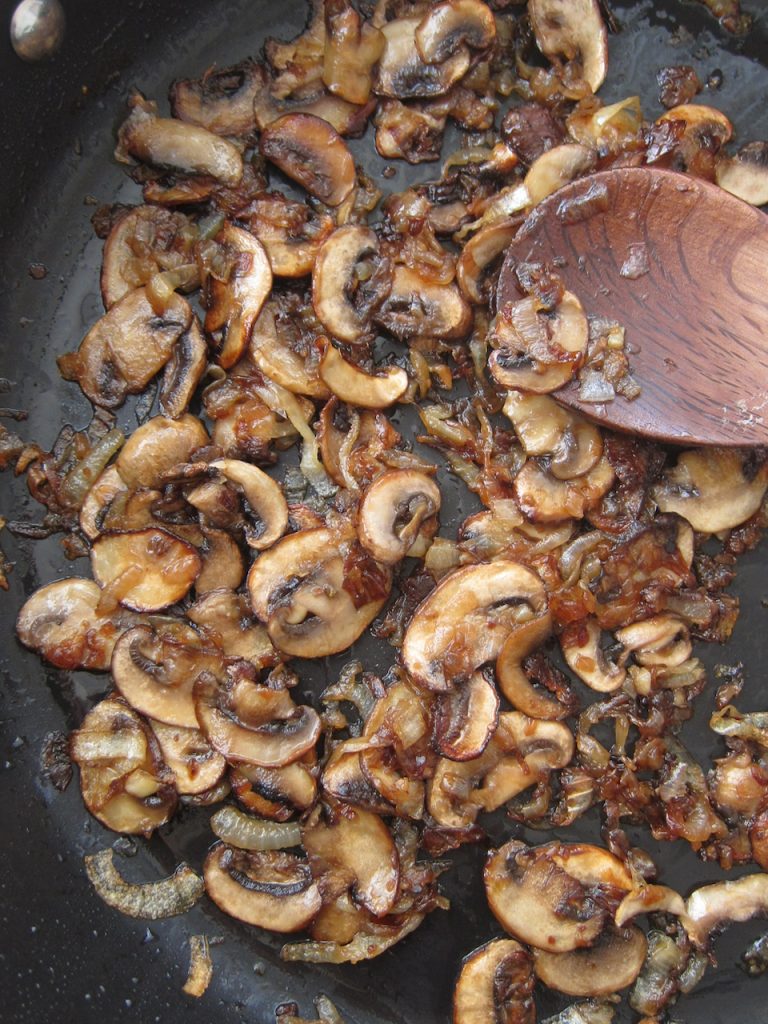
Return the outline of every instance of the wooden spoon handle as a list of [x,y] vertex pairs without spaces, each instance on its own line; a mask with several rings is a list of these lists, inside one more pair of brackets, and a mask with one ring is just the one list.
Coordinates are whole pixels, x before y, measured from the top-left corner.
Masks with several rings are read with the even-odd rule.
[[603,405],[578,403],[578,384],[562,390],[555,397],[608,425],[676,443],[768,444],[768,218],[760,211],[736,199],[713,184],[672,172],[645,168],[624,168],[600,173],[566,186],[537,207],[509,248],[499,283],[498,306],[520,297],[513,268],[518,262],[558,260],[558,271],[567,287],[581,299],[587,313],[613,318],[626,327],[631,371],[643,390],[633,403],[620,398]]

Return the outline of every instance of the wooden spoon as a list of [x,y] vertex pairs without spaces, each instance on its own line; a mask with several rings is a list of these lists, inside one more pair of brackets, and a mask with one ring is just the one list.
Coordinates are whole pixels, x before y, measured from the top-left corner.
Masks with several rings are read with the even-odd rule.
[[768,445],[768,216],[710,183],[673,172],[642,167],[608,170],[568,184],[539,204],[521,228],[507,251],[497,290],[498,309],[522,296],[514,268],[521,262],[545,262],[554,267],[568,289],[578,296],[588,314],[610,317],[624,325],[631,372],[643,390],[633,402],[620,397],[606,404],[580,403],[577,381],[554,393],[557,400],[610,427],[677,444]]

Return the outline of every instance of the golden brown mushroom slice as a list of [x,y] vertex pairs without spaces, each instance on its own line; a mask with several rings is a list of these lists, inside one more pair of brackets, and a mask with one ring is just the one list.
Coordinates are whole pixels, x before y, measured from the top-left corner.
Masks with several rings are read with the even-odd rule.
[[563,58],[568,61],[579,60],[582,76],[594,93],[601,87],[607,73],[608,59],[607,32],[597,0],[530,0],[528,11],[538,47],[543,54],[553,60]]
[[252,330],[249,346],[249,355],[255,365],[278,385],[293,393],[326,400],[331,394],[318,373],[318,360],[319,342],[314,340],[308,343],[302,336],[302,332],[293,314],[281,315],[278,304],[273,301],[267,301]]
[[591,617],[583,621],[569,625],[561,635],[560,640],[563,655],[569,667],[587,686],[600,693],[611,693],[620,689],[626,678],[626,671],[624,667],[616,664],[609,659],[601,645],[601,630],[596,618]]
[[607,457],[603,457],[588,471],[571,479],[559,479],[536,459],[528,459],[516,476],[513,485],[514,493],[520,508],[528,518],[537,523],[557,523],[572,519],[578,519],[597,504],[602,497],[609,491],[615,480],[615,472]]
[[203,734],[198,728],[186,728],[150,719],[149,724],[157,740],[164,762],[173,774],[175,788],[180,795],[198,795],[213,789],[222,777],[227,767],[225,759],[213,750]]
[[[385,45],[376,70],[373,87],[376,94],[397,99],[409,99],[443,95],[467,73],[471,60],[469,49],[462,47],[439,63],[428,63],[420,57],[416,41],[416,35],[424,19],[420,17],[402,17],[391,20],[381,27],[385,40]],[[429,22],[426,31],[421,31],[426,45],[430,42]]]
[[161,488],[164,483],[164,474],[175,466],[191,461],[192,452],[209,444],[209,437],[201,421],[193,415],[186,414],[177,419],[170,419],[164,416],[152,417],[136,429],[123,446],[116,461],[116,466],[121,478],[129,488]]
[[249,58],[233,66],[221,68],[212,67],[199,79],[179,79],[173,82],[169,91],[169,99],[174,117],[222,136],[239,137],[250,135],[255,128],[254,101],[263,87],[265,72],[263,67]]
[[368,748],[368,742],[357,739],[349,739],[337,743],[323,768],[320,782],[324,793],[338,802],[369,810],[381,815],[389,815],[394,813],[394,808],[390,800],[380,792],[375,783],[376,779],[363,769],[362,755]]
[[217,360],[222,368],[229,369],[244,355],[254,324],[272,288],[272,272],[267,254],[258,239],[248,231],[227,221],[217,234],[216,241],[229,265],[228,279],[223,281],[213,277],[210,282],[209,303],[204,324],[206,332],[217,336]]
[[551,635],[552,621],[549,611],[517,627],[511,631],[496,660],[496,680],[501,692],[515,709],[532,718],[551,720],[561,719],[571,713],[571,709],[557,699],[534,687],[522,666],[523,660],[544,642]]
[[72,733],[70,740],[71,758],[80,768],[80,783],[84,801],[90,812],[107,827],[117,832],[148,835],[169,819],[175,810],[177,799],[172,777],[161,760],[158,745],[149,728],[124,700],[110,696],[97,704],[86,716],[80,728]]
[[187,618],[201,629],[204,635],[228,657],[245,659],[259,669],[275,665],[278,657],[263,626],[254,622],[250,606],[245,596],[236,593],[231,589],[222,587],[209,591],[186,610]]
[[464,958],[453,994],[453,1024],[495,1024],[500,1021],[513,1021],[517,1024],[535,1024],[536,1016],[532,994],[535,981],[530,953],[514,939],[495,939],[483,945]]
[[468,761],[480,756],[490,740],[498,724],[499,710],[499,696],[493,683],[481,672],[475,672],[465,681],[456,685],[450,692],[438,695],[434,712],[434,742],[438,751],[443,757],[457,761]]
[[565,844],[554,842],[532,848],[517,840],[512,840],[489,855],[484,876],[490,908],[503,927],[516,938],[539,949],[561,953],[592,945],[607,923],[611,896],[617,904],[623,895],[634,887],[632,877],[619,859],[605,850],[586,844]]
[[191,588],[201,568],[201,558],[194,547],[162,529],[149,528],[132,532],[104,534],[94,542],[91,552],[91,564],[94,577],[101,587],[107,588],[116,601],[135,611],[159,611],[181,600]]
[[510,391],[505,400],[503,410],[512,423],[527,456],[548,456],[548,471],[558,480],[568,480],[585,475],[596,466],[603,454],[602,436],[596,426],[570,410],[565,409],[547,395],[528,394],[518,391]]
[[403,663],[412,677],[428,689],[448,692],[454,683],[467,678],[477,669],[497,658],[511,630],[518,624],[541,614],[546,609],[546,592],[543,582],[534,572],[519,563],[501,560],[492,563],[467,566],[449,573],[416,610],[405,634],[402,650]]
[[415,470],[390,470],[379,477],[366,489],[359,511],[358,531],[361,544],[380,562],[390,565],[404,559],[422,532],[433,533],[437,527],[437,516],[441,503],[440,489],[434,479],[426,474]]
[[741,148],[734,157],[721,156],[717,161],[715,171],[717,184],[728,192],[755,206],[762,206],[768,204],[768,142],[750,142]]
[[218,679],[210,673],[203,673],[194,684],[194,696],[197,719],[202,730],[213,748],[233,764],[258,765],[267,768],[281,767],[298,760],[314,747],[320,734],[320,719],[311,707],[296,705],[286,690],[274,690],[243,679],[226,678]]
[[290,200],[278,193],[264,193],[248,205],[248,228],[265,247],[274,276],[296,278],[311,274],[320,248],[334,229],[334,221],[331,216],[315,212],[308,205]]
[[127,702],[136,710],[152,719],[174,726],[196,729],[198,725],[192,691],[196,679],[200,672],[222,670],[222,654],[216,649],[205,649],[196,633],[180,623],[169,631],[145,625],[140,625],[126,631],[115,644],[111,665],[111,670],[115,685]]
[[485,304],[488,300],[487,290],[489,286],[483,281],[484,276],[509,245],[519,230],[519,220],[510,219],[487,225],[474,234],[464,246],[457,261],[457,281],[462,292],[467,300],[475,304]]
[[337,207],[351,194],[356,178],[354,160],[342,138],[328,122],[311,114],[292,113],[281,116],[262,131],[260,142],[260,152],[289,177],[305,188],[309,193],[329,206]]
[[282,491],[278,483],[257,467],[249,463],[233,459],[221,459],[210,463],[211,468],[217,470],[228,480],[240,488],[247,506],[256,515],[257,523],[254,527],[246,527],[245,535],[248,545],[257,550],[263,550],[269,547],[284,534],[288,526],[288,507]]
[[600,935],[593,946],[565,952],[553,952],[543,949],[533,949],[534,970],[538,979],[550,988],[570,995],[595,997],[609,995],[629,986],[637,979],[644,962],[647,950],[647,941],[642,931],[634,926],[619,929],[609,926]]
[[207,528],[204,531],[204,540],[199,550],[203,563],[202,569],[195,582],[195,592],[198,598],[220,589],[235,591],[242,584],[245,574],[245,567],[242,553],[239,546],[230,534],[223,530]]
[[326,329],[333,337],[351,344],[365,340],[370,334],[370,320],[373,307],[381,302],[389,288],[388,265],[382,265],[379,256],[379,241],[373,230],[362,225],[353,224],[340,226],[326,239],[320,248],[312,272],[313,291],[312,296],[313,305],[318,318]]
[[74,577],[53,582],[35,591],[22,607],[16,622],[16,634],[22,643],[39,654],[52,665],[65,669],[80,668],[101,671],[108,670],[116,640],[123,631],[137,621],[137,616],[122,609],[110,614],[101,611],[102,591],[93,580]]
[[351,887],[353,897],[376,917],[383,917],[391,912],[398,894],[399,860],[396,847],[387,827],[378,815],[358,808],[343,807],[334,812],[327,809],[325,817],[320,812],[313,815],[302,831],[302,840],[315,876],[338,876],[340,881]]
[[731,923],[745,921],[768,914],[768,874],[759,873],[699,887],[687,899],[685,912],[681,920],[691,940],[701,949],[706,948],[712,934]]
[[493,13],[487,4],[479,0],[444,0],[431,6],[415,30],[415,42],[419,55],[424,62],[432,65],[444,62],[463,47],[479,50],[487,49],[496,39],[496,26]]
[[317,785],[312,765],[301,760],[276,768],[267,768],[257,765],[241,764],[230,769],[230,779],[233,791],[237,799],[247,810],[277,821],[284,821],[293,816],[295,812],[308,810],[315,802],[317,794]]
[[335,346],[327,343],[319,365],[319,375],[332,393],[341,400],[355,406],[372,409],[384,409],[398,401],[406,392],[409,382],[408,375],[402,367],[390,366],[378,370],[372,374],[368,373],[346,360]]
[[462,338],[469,332],[473,321],[472,310],[455,283],[444,284],[430,280],[417,271],[399,263],[393,270],[391,290],[375,315],[375,320],[401,340],[418,336],[425,336],[448,340]]
[[320,657],[346,649],[357,639],[381,608],[389,592],[391,581],[390,570],[376,563],[355,541],[327,528],[299,531],[280,540],[254,562],[248,575],[248,585],[252,606],[258,618],[265,623],[271,640],[284,653],[302,657]]
[[197,316],[193,316],[190,326],[178,339],[164,368],[160,386],[158,402],[160,409],[164,415],[173,418],[178,418],[186,412],[208,365],[208,347]]
[[322,899],[318,885],[313,879],[307,862],[292,854],[280,851],[255,852],[239,850],[220,843],[213,847],[206,859],[203,872],[207,894],[222,911],[248,924],[282,933],[293,932],[305,928],[321,909]]
[[111,504],[117,496],[127,492],[128,488],[119,473],[116,465],[112,464],[103,471],[90,488],[80,508],[79,525],[85,536],[94,541],[101,533],[104,515]]
[[87,333],[76,353],[69,353],[59,358],[58,365],[64,379],[77,381],[86,395],[95,405],[111,408],[121,406],[127,395],[140,392],[168,362],[178,341],[191,324],[192,314],[189,304],[174,293],[159,316],[155,311],[144,288],[137,288],[127,294],[112,306],[109,310]]
[[350,3],[325,6],[325,44],[323,58],[323,82],[330,93],[354,104],[367,104],[372,86],[372,70],[382,54],[385,42],[382,32],[372,23],[363,19]]

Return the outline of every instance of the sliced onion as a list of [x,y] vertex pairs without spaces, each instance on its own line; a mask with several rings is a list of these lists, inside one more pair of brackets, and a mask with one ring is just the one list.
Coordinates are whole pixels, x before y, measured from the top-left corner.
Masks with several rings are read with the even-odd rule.
[[330,941],[319,941],[311,940],[304,942],[284,945],[281,950],[281,959],[288,961],[297,961],[313,963],[355,963],[379,956],[417,928],[425,916],[418,913],[407,916],[404,922],[395,926],[373,925],[358,932],[350,942],[343,944]]
[[75,466],[66,476],[59,491],[60,497],[69,507],[79,509],[89,491],[113,456],[119,451],[125,441],[124,433],[117,429],[112,429],[105,434]]
[[184,913],[193,907],[204,894],[204,880],[184,863],[180,864],[171,876],[156,882],[140,884],[129,883],[124,880],[113,863],[113,849],[107,848],[84,858],[87,875],[97,893],[104,902],[127,916],[149,920],[157,920]]
[[301,829],[297,822],[280,822],[252,817],[230,805],[221,808],[212,815],[210,822],[213,832],[225,843],[242,849],[261,851],[283,849],[301,844]]
[[188,976],[182,990],[187,994],[197,998],[201,997],[205,992],[212,978],[213,970],[213,964],[211,959],[208,938],[204,935],[192,935],[189,940],[190,950],[190,962]]

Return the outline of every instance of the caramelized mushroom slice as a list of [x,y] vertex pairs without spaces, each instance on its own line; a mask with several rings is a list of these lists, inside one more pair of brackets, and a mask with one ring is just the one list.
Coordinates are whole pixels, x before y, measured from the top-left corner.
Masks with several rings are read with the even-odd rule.
[[432,5],[415,30],[415,44],[421,59],[429,65],[440,64],[466,46],[478,50],[487,49],[496,39],[496,26],[492,10],[482,0],[445,0],[439,3]]
[[617,927],[622,928],[626,923],[639,914],[644,914],[662,912],[681,917],[685,912],[685,903],[679,894],[667,886],[650,884],[641,886],[629,892],[622,900],[616,910],[614,918]]
[[322,905],[322,898],[317,884],[313,879],[307,862],[292,854],[280,851],[249,852],[218,844],[212,848],[206,859],[203,872],[207,894],[222,911],[248,924],[283,933],[304,929],[318,913]]
[[255,130],[254,101],[263,87],[265,76],[264,68],[249,58],[231,67],[210,69],[199,79],[180,79],[173,82],[170,88],[169,97],[173,116],[185,122],[197,125],[218,135],[237,137],[249,136]]
[[89,330],[76,353],[69,353],[59,358],[58,365],[64,379],[78,382],[84,393],[95,405],[110,408],[121,406],[127,395],[140,392],[169,360],[178,341],[190,327],[192,315],[188,302],[175,294],[170,298],[162,314],[158,315],[150,303],[145,288],[138,288],[125,295]]
[[449,340],[465,337],[471,327],[473,316],[471,309],[454,283],[442,284],[431,281],[404,265],[399,264],[394,268],[390,292],[376,314],[374,318],[401,341],[417,335]]
[[414,820],[421,820],[424,813],[425,791],[425,783],[420,779],[411,778],[402,771],[396,752],[390,747],[370,746],[359,753],[359,762],[363,774],[387,805],[383,810],[377,807],[370,807],[378,813],[393,813]]
[[591,617],[566,628],[560,638],[564,658],[571,669],[587,686],[600,693],[612,693],[620,689],[626,678],[626,670],[621,666],[609,661],[601,646],[601,630],[598,621]]
[[518,391],[511,391],[505,400],[503,411],[512,423],[519,440],[528,456],[549,456],[548,470],[557,480],[567,480],[584,475],[596,466],[603,453],[602,437],[597,427],[582,417],[561,406],[548,396],[528,394]]
[[391,470],[376,479],[367,489],[360,505],[358,529],[361,544],[380,562],[392,565],[405,557],[430,519],[436,529],[436,519],[441,503],[440,490],[433,478],[415,470]]
[[483,275],[506,249],[520,228],[518,220],[504,220],[482,228],[465,244],[457,261],[457,282],[467,300],[478,305],[487,302],[488,297],[483,288]]
[[482,672],[475,672],[468,680],[457,685],[451,692],[439,695],[435,704],[434,723],[435,746],[443,757],[457,761],[468,761],[481,756],[497,726],[499,714],[499,698],[494,686]]
[[518,1024],[535,1024],[536,1016],[532,994],[534,979],[531,954],[514,939],[495,939],[482,946],[464,958],[453,996],[453,1024],[495,1024],[500,1021]]
[[391,586],[390,571],[377,564],[352,541],[327,528],[301,531],[285,537],[257,559],[249,572],[248,583],[252,606],[258,618],[266,624],[272,642],[284,653],[306,657],[320,657],[343,650],[354,642],[382,607]]
[[123,481],[132,489],[163,487],[165,473],[179,464],[189,462],[193,451],[208,444],[209,437],[202,423],[194,416],[187,414],[176,420],[160,416],[153,417],[136,429],[123,446],[116,461],[117,469]]
[[417,608],[405,634],[402,650],[403,663],[413,678],[428,689],[448,692],[454,683],[469,677],[475,670],[496,659],[513,626],[543,612],[546,606],[546,592],[543,583],[535,573],[518,563],[501,560],[492,563],[463,567],[447,575],[438,586]]
[[407,390],[409,381],[407,372],[399,366],[389,366],[370,375],[345,359],[331,343],[327,344],[319,365],[319,375],[332,393],[342,401],[362,408],[379,409],[386,408],[398,401]]
[[269,547],[284,534],[288,526],[288,507],[279,484],[257,467],[248,463],[233,459],[222,459],[210,463],[211,468],[217,470],[229,481],[241,488],[247,506],[258,518],[258,526],[246,528],[246,539],[249,546],[257,550],[263,550]]
[[324,214],[317,214],[307,205],[291,201],[278,193],[266,193],[249,203],[248,228],[265,247],[274,276],[294,278],[311,274],[321,245],[334,230],[334,218]]
[[193,316],[189,328],[182,333],[172,350],[171,355],[164,368],[159,394],[158,405],[165,416],[179,418],[187,409],[205,372],[208,362],[207,344],[197,317]]
[[311,114],[293,113],[284,115],[271,123],[260,135],[260,152],[289,177],[306,189],[309,193],[329,206],[337,207],[348,197],[355,185],[356,173],[352,155],[341,137],[328,122]]
[[543,693],[534,687],[522,667],[523,660],[544,642],[551,635],[552,621],[549,611],[512,629],[499,654],[496,663],[496,679],[501,692],[515,709],[532,718],[551,720],[563,719],[572,710],[558,700]]
[[664,163],[679,171],[683,171],[713,181],[717,172],[717,160],[720,149],[733,136],[733,125],[726,115],[716,108],[702,104],[682,104],[667,111],[657,119],[656,125],[671,128],[672,137],[676,139],[676,145],[659,147],[660,152],[654,160],[653,148],[649,149],[646,158],[649,163]]
[[255,765],[241,764],[231,769],[230,776],[233,790],[239,802],[248,810],[274,820],[283,821],[293,816],[295,812],[309,809],[315,802],[317,794],[317,785],[311,766],[302,760],[276,768],[267,768]]
[[203,563],[201,571],[195,582],[195,593],[199,598],[215,590],[224,589],[231,592],[237,589],[244,580],[245,568],[242,554],[236,541],[224,530],[206,528],[204,532],[204,542],[199,550]]
[[735,527],[749,519],[760,507],[768,486],[768,461],[732,449],[710,448],[685,451],[678,456],[677,464],[667,471],[659,484],[653,487],[651,493],[661,512],[675,512],[688,521],[695,530],[704,533],[715,533]]
[[743,146],[733,158],[720,156],[717,162],[715,171],[717,184],[728,192],[755,206],[768,205],[768,142],[753,142]]
[[372,306],[385,295],[386,288],[378,295],[378,275],[373,267],[379,256],[379,244],[377,236],[371,229],[361,225],[345,225],[336,229],[320,248],[312,273],[312,300],[317,317],[332,336],[351,344],[361,342],[370,332],[370,319]]
[[368,748],[368,744],[355,739],[350,739],[341,742],[335,746],[323,770],[321,780],[322,789],[327,795],[340,802],[369,810],[379,814],[388,815],[394,813],[394,809],[390,801],[381,794],[375,785],[374,780],[364,771],[361,753]]
[[597,92],[604,80],[607,72],[608,58],[607,32],[597,0],[529,0],[528,11],[538,47],[543,54],[551,59],[563,57],[566,61],[579,60],[583,76],[593,92]]
[[210,300],[205,319],[205,330],[210,334],[221,332],[217,360],[222,368],[229,369],[240,359],[246,350],[253,326],[272,287],[272,273],[267,255],[261,243],[250,232],[226,222],[217,235],[216,240],[231,263],[228,279],[223,281],[213,277],[210,281]]
[[246,598],[230,589],[218,588],[208,592],[187,609],[186,614],[188,619],[200,628],[215,646],[221,649],[226,657],[245,659],[259,669],[274,665],[277,661],[277,655],[263,626],[253,621],[251,610]]
[[369,22],[362,20],[360,14],[345,0],[326,1],[324,5],[326,34],[323,61],[323,82],[330,92],[354,104],[366,104],[369,98],[372,85],[372,69],[381,56],[385,43],[385,38],[379,29]]
[[80,767],[80,783],[84,801],[90,812],[105,826],[117,832],[147,835],[171,818],[176,806],[176,796],[171,777],[161,760],[157,744],[149,729],[135,712],[121,698],[109,697],[97,704],[86,716],[80,728],[72,733],[70,740],[71,757]]
[[114,600],[135,611],[158,611],[171,605],[182,599],[193,585],[203,562],[193,546],[162,529],[149,528],[133,532],[104,534],[95,541],[91,550],[91,564],[94,577],[99,585],[107,589]]
[[620,929],[608,928],[599,937],[593,946],[564,953],[551,952],[543,949],[533,950],[534,968],[537,978],[550,988],[575,996],[599,996],[610,995],[627,987],[635,981],[643,965],[647,950],[647,942],[644,934],[635,926]]
[[80,509],[79,520],[80,528],[89,540],[95,540],[101,532],[104,516],[112,502],[120,495],[124,495],[128,489],[119,472],[116,465],[112,464],[105,469],[96,480],[89,490]]
[[382,26],[385,43],[374,81],[374,90],[378,95],[401,99],[437,96],[445,93],[466,74],[471,62],[469,51],[463,46],[446,59],[434,64],[426,63],[420,58],[416,43],[416,34],[424,19],[417,16],[393,19]]
[[686,911],[681,920],[691,940],[701,949],[705,949],[713,932],[733,922],[742,922],[768,913],[768,874],[760,873],[699,887],[686,900]]
[[243,175],[243,162],[240,152],[234,144],[205,129],[176,119],[158,117],[156,105],[135,94],[130,101],[132,111],[119,130],[116,157],[123,162],[131,162],[131,158],[158,167],[188,174],[209,176],[229,185],[238,185]]
[[554,523],[581,517],[590,509],[609,491],[615,480],[615,473],[607,457],[602,457],[589,471],[582,476],[567,480],[558,479],[534,459],[529,459],[515,477],[513,487],[515,496],[522,511],[535,522]]
[[601,933],[608,917],[607,905],[611,896],[618,901],[623,893],[634,888],[631,876],[620,860],[605,850],[586,844],[565,844],[554,842],[532,848],[517,840],[512,840],[489,855],[484,876],[490,908],[503,927],[520,941],[551,953],[562,953],[592,945]]
[[211,746],[231,763],[244,763],[268,768],[281,767],[297,760],[313,748],[320,734],[320,719],[311,707],[295,705],[287,691],[270,689],[242,679],[218,679],[209,673],[203,673],[194,684],[194,696],[197,719]]
[[158,742],[163,759],[174,777],[174,786],[180,795],[198,795],[212,789],[220,780],[226,769],[226,761],[222,756],[214,751],[198,728],[185,728],[151,720],[149,724]]
[[35,591],[22,607],[16,622],[16,634],[21,642],[57,668],[106,671],[109,667],[114,645],[122,630],[129,627],[137,619],[132,613],[120,610],[118,614],[107,614],[101,611],[102,592],[97,584],[90,579],[66,578],[47,585]]
[[198,725],[192,693],[195,680],[202,671],[221,670],[222,657],[219,651],[205,650],[193,630],[180,624],[167,631],[142,624],[125,632],[115,644],[111,665],[111,670],[115,685],[123,696],[134,709],[151,718],[168,725],[196,729]]
[[318,375],[317,354],[320,343],[313,341],[307,353],[304,345],[292,334],[296,320],[290,313],[285,317],[278,317],[279,310],[275,303],[267,301],[252,330],[249,348],[249,355],[258,368],[278,385],[294,393],[320,399],[330,398],[329,390]]
[[398,894],[399,860],[396,848],[388,829],[380,817],[368,811],[346,807],[334,814],[330,813],[324,818],[317,812],[302,829],[302,841],[315,877],[338,876],[339,882],[351,887],[353,897],[376,917],[383,917],[391,912]]

